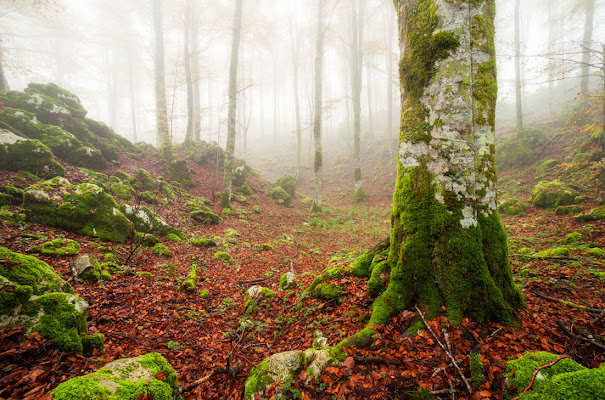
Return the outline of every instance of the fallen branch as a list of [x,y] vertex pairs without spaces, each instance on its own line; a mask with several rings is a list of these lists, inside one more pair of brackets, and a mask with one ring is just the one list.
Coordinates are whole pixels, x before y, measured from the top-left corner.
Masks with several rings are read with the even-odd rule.
[[353,356],[353,358],[356,363],[365,364],[391,364],[400,365],[404,363],[400,360],[390,359],[384,357],[364,356]]
[[440,346],[448,356],[456,369],[459,373],[470,395],[473,393],[472,389],[469,383],[465,377],[462,371],[458,365],[452,354],[448,351],[444,344],[438,338],[424,317],[420,309],[417,306],[415,307],[425,325],[431,333]]
[[557,322],[561,329],[569,336],[578,340],[590,343],[597,347],[602,348],[600,349],[605,350],[605,345],[591,338],[578,335],[574,333],[569,329],[565,326],[565,325],[561,320],[557,320]]
[[224,367],[218,367],[214,368],[212,372],[193,382],[183,387],[174,390],[172,398],[175,400],[181,395],[185,392],[187,392],[202,384],[210,379],[214,376],[223,373],[229,373],[230,375],[234,375],[240,372],[243,366],[239,363],[235,365],[235,366],[228,370]]
[[78,275],[77,271],[75,267],[75,264],[72,259],[69,263],[69,268],[72,274],[73,278],[72,277],[74,286],[77,284],[78,280]]
[[573,307],[582,310],[594,313],[598,313],[601,314],[605,313],[605,309],[601,309],[589,307],[577,304],[567,301],[558,299],[553,297],[547,296],[535,291],[531,291],[531,293],[543,299],[553,302],[559,303]]
[[[528,392],[531,388],[539,371],[543,369],[551,367],[555,364],[562,359],[567,358],[565,355],[561,355],[554,360],[550,363],[537,368],[532,375],[531,379],[528,386],[525,389],[520,395],[522,395]],[[516,400],[520,397],[518,396],[514,398],[511,400]]]

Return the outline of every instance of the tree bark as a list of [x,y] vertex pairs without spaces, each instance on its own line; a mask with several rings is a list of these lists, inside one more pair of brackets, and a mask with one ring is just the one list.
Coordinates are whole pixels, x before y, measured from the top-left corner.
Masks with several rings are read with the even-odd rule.
[[133,52],[132,47],[128,53],[129,75],[130,106],[131,122],[131,126],[133,137],[133,143],[137,143],[138,139],[137,130],[136,108],[135,89],[134,67]]
[[190,145],[194,142],[193,133],[193,108],[194,110],[193,101],[193,83],[191,67],[190,39],[191,21],[191,15],[192,7],[191,0],[186,0],[184,20],[184,38],[183,42],[184,48],[184,66],[186,83],[187,97],[187,120],[185,141],[185,145]]
[[586,49],[592,47],[593,26],[594,14],[594,0],[585,0],[586,7],[585,12],[585,20],[583,38],[584,51],[582,59],[583,63],[581,73],[581,91],[587,94],[589,89],[590,67],[588,64],[590,64],[592,53]]
[[194,1],[191,6],[192,25],[191,26],[191,36],[190,40],[191,44],[191,56],[192,98],[192,123],[193,141],[198,143],[201,139],[201,114],[200,110],[201,106],[200,93],[200,58],[199,35],[199,14],[198,1]]
[[171,144],[168,125],[165,76],[164,57],[163,26],[162,21],[161,0],[152,0],[153,15],[154,37],[155,48],[154,57],[155,92],[156,102],[156,121],[157,125],[156,138],[156,145],[162,149],[162,151],[166,156],[171,157]]
[[351,48],[352,46],[351,57],[351,80],[353,107],[353,128],[354,150],[354,181],[353,202],[359,202],[365,200],[366,196],[362,187],[361,158],[360,160],[361,134],[361,97],[362,75],[362,41],[363,17],[360,8],[361,0],[352,0],[351,17],[352,35]]
[[452,322],[459,324],[464,316],[478,320],[515,321],[509,310],[523,305],[522,296],[514,284],[508,258],[507,237],[496,207],[496,177],[494,157],[494,133],[497,90],[494,32],[495,0],[398,0],[401,63],[402,117],[399,144],[398,172],[391,215],[391,232],[388,264],[391,269],[389,286],[376,300],[368,327],[349,340],[351,344],[361,337],[374,334],[372,326],[386,323],[391,316],[416,302],[429,317],[435,317],[445,307]]
[[2,39],[0,35],[0,91],[9,91],[10,89],[9,84],[4,71],[4,66],[2,50]]
[[516,128],[519,133],[523,129],[523,124],[522,92],[521,71],[521,64],[520,19],[520,0],[515,0],[514,7],[514,34],[515,80],[515,89],[516,111]]
[[221,204],[223,208],[231,208],[230,199],[231,201],[233,172],[235,166],[234,151],[235,147],[236,121],[237,80],[237,73],[241,32],[242,16],[242,0],[236,0],[234,18],[229,80],[228,128],[224,168],[223,191],[221,199]]
[[[552,57],[554,51],[554,47],[556,39],[556,34],[557,28],[556,23],[555,12],[558,8],[558,0],[550,0],[548,3],[548,29],[549,33],[548,40],[548,49],[549,57]],[[549,112],[552,119],[555,115],[553,104],[555,71],[555,64],[554,60],[548,60],[548,96]]]
[[386,42],[387,48],[386,50],[387,78],[387,136],[389,143],[393,143],[394,139],[393,120],[393,76],[394,78],[393,69],[393,53],[392,49],[393,45],[392,39],[394,32],[394,24],[391,7],[389,8],[386,15],[387,21],[387,38]]
[[[300,114],[300,104],[298,79],[300,38],[300,34],[298,24],[295,25],[291,20],[290,23],[290,35],[292,47],[293,78],[294,99],[296,126],[296,155],[295,176],[295,180],[298,182],[302,180],[301,163],[302,132]],[[296,35],[292,32],[296,28]]]
[[322,195],[321,191],[322,185],[322,178],[321,174],[323,165],[321,140],[322,120],[322,83],[324,38],[323,15],[323,6],[324,0],[317,0],[317,31],[316,44],[315,73],[315,83],[314,96],[315,100],[314,107],[314,120],[313,133],[315,154],[314,159],[314,200],[312,208],[312,212],[322,212]]

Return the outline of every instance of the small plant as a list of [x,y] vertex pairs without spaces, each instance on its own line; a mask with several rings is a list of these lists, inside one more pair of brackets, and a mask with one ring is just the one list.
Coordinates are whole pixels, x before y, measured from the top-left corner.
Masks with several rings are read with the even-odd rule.
[[172,340],[167,343],[167,347],[172,350],[180,349],[181,345],[178,341],[172,341]]

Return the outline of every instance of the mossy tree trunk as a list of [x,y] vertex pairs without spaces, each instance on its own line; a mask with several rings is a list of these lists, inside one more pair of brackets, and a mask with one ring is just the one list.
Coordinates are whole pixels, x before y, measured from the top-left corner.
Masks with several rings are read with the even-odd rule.
[[192,90],[192,123],[193,141],[198,143],[201,139],[201,115],[200,108],[201,104],[200,95],[200,61],[199,22],[199,2],[193,0],[191,7],[191,17],[192,19],[190,40],[191,42],[191,48]]
[[185,141],[185,145],[190,145],[194,142],[193,133],[193,111],[194,107],[193,100],[193,83],[191,65],[190,38],[191,30],[191,21],[192,7],[191,0],[186,0],[184,15],[184,23],[183,34],[184,38],[183,42],[184,50],[184,67],[186,83],[187,100],[187,120]]
[[324,41],[323,10],[324,0],[317,0],[317,28],[316,47],[315,70],[315,82],[314,95],[315,99],[314,110],[314,118],[313,135],[315,152],[314,161],[314,200],[312,208],[313,213],[322,211],[322,196],[321,192],[322,184],[322,178],[321,173],[323,165],[321,140],[322,118],[322,81]]
[[168,126],[166,94],[165,72],[164,61],[164,46],[162,17],[161,0],[153,0],[152,4],[153,14],[154,38],[154,75],[156,106],[156,121],[157,125],[156,138],[156,143],[169,158],[171,155],[171,144]]
[[522,296],[514,284],[508,259],[507,237],[496,208],[496,177],[494,157],[494,131],[497,90],[494,39],[495,0],[395,0],[398,10],[401,53],[400,76],[402,94],[402,117],[399,144],[398,172],[392,207],[389,263],[391,267],[390,282],[386,291],[376,300],[370,325],[385,323],[391,315],[416,302],[431,316],[438,314],[444,305],[452,322],[459,323],[464,316],[479,320],[512,321],[511,310],[523,304]]
[[223,191],[221,199],[221,205],[225,208],[231,208],[230,204],[232,189],[233,172],[235,165],[234,150],[235,150],[236,120],[237,79],[237,73],[241,32],[242,14],[242,0],[236,0],[235,7],[230,67],[229,84],[228,124],[228,130],[226,148],[226,153],[224,163],[224,168]]

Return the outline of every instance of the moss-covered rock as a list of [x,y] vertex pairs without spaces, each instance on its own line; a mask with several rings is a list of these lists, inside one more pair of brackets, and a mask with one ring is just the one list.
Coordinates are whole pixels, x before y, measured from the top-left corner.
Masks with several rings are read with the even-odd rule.
[[75,268],[79,278],[87,282],[98,282],[101,278],[101,267],[95,256],[91,254],[84,254],[76,259],[74,263]]
[[599,206],[594,208],[587,211],[583,212],[575,217],[575,219],[579,221],[586,222],[601,220],[605,219],[605,206]]
[[191,212],[190,215],[191,219],[198,221],[205,225],[209,225],[218,224],[221,218],[216,214],[209,208],[205,206],[197,210]]
[[154,235],[150,233],[142,232],[136,232],[135,235],[135,243],[139,243],[144,246],[147,247],[152,247],[156,244],[159,243],[159,239]]
[[161,243],[158,243],[153,246],[153,253],[156,254],[166,257],[171,257],[172,253],[166,246]]
[[245,312],[248,314],[255,314],[257,311],[259,306],[269,307],[272,299],[275,295],[273,291],[267,288],[258,285],[254,285],[247,290],[245,296]]
[[154,205],[159,203],[159,199],[156,193],[152,191],[145,191],[140,193],[140,200],[146,203]]
[[72,255],[78,254],[81,248],[78,242],[71,240],[66,240],[58,238],[53,240],[46,242],[41,245],[33,246],[28,249],[27,252],[36,253],[53,256],[57,256]]
[[224,251],[218,251],[220,252],[216,252],[213,257],[215,260],[226,261],[232,260],[231,259],[231,257],[229,253]]
[[567,234],[565,238],[565,243],[574,243],[580,241],[584,236],[584,235],[578,232],[573,232],[568,234]]
[[573,205],[569,206],[560,206],[555,209],[555,214],[558,215],[565,215],[576,214],[580,213],[581,209],[577,206]]
[[288,272],[283,274],[280,278],[280,290],[284,291],[292,289],[296,287],[296,275],[292,272]]
[[294,197],[296,189],[296,183],[295,179],[292,175],[286,174],[277,179],[274,184],[275,186],[279,186],[287,192],[289,196]]
[[534,163],[539,155],[535,150],[549,141],[548,137],[539,129],[526,126],[519,131],[517,131],[510,135],[501,138],[496,147],[496,158],[498,170],[503,170],[530,165]]
[[134,358],[118,359],[106,365],[94,373],[73,378],[61,384],[51,392],[54,396],[54,400],[88,400],[95,399],[118,400],[136,400],[143,397],[158,400],[171,400],[173,391],[178,388],[177,373],[167,360],[158,353],[150,353]]
[[181,159],[173,159],[167,168],[167,175],[173,182],[177,182],[181,185],[186,188],[190,188],[194,185],[192,176],[185,160]]
[[533,205],[537,207],[548,208],[555,208],[560,206],[564,206],[581,203],[583,199],[577,192],[575,189],[557,180],[551,181],[542,181],[537,184],[532,191],[530,200]]
[[[541,369],[538,373],[529,392],[521,395],[518,399],[559,399],[564,400],[605,399],[605,367],[594,369],[589,369],[567,358],[563,358],[550,367]],[[520,393],[529,385],[533,373],[539,368],[556,360],[558,356],[547,352],[527,353],[518,359],[508,362],[505,373],[505,380],[507,388],[506,398],[511,398]]]
[[605,249],[597,248],[588,248],[586,251],[587,254],[597,257],[601,257],[605,256]]
[[195,238],[190,240],[190,244],[197,247],[204,247],[208,248],[217,246],[217,244],[214,239],[210,238]]
[[270,195],[274,200],[275,198],[276,203],[283,206],[290,207],[292,202],[292,198],[281,186],[277,186],[275,187],[274,187]]
[[222,166],[225,158],[225,150],[213,141],[208,143],[202,140],[187,149],[187,156],[196,163],[201,165],[216,166]]
[[156,187],[156,182],[148,171],[144,169],[140,168],[135,171],[135,185],[143,190],[148,191],[153,191]]
[[196,288],[197,280],[197,264],[193,264],[190,270],[190,272],[187,279],[181,283],[180,287],[178,288],[182,291],[191,292],[195,292]]
[[120,209],[128,219],[133,223],[136,230],[142,232],[149,233],[161,236],[165,236],[171,234],[177,235],[180,239],[184,239],[185,237],[184,233],[179,229],[171,226],[158,214],[147,206],[138,207],[134,207],[130,205],[123,204]]
[[501,213],[507,215],[518,215],[522,216],[526,214],[527,205],[517,199],[509,198],[500,203],[498,207]]
[[208,290],[204,289],[202,290],[200,290],[199,297],[202,299],[206,299],[210,297],[210,292]]
[[344,290],[339,286],[325,282],[322,282],[315,287],[313,291],[313,297],[319,299],[329,301],[337,301],[338,303],[342,303],[342,297]]
[[50,178],[58,176],[63,176],[65,173],[63,166],[53,159],[53,155],[50,149],[40,141],[36,139],[29,139],[4,129],[0,129],[0,169],[12,171],[26,171],[42,178]]
[[25,190],[23,207],[27,216],[31,220],[89,236],[96,236],[104,240],[122,243],[134,235],[133,225],[121,211],[114,198],[97,185],[85,183],[78,185],[73,185],[63,178],[54,178],[54,179],[30,186]]
[[21,189],[11,185],[8,185],[0,187],[0,206],[7,205],[13,205],[22,204],[23,200],[23,189]]

